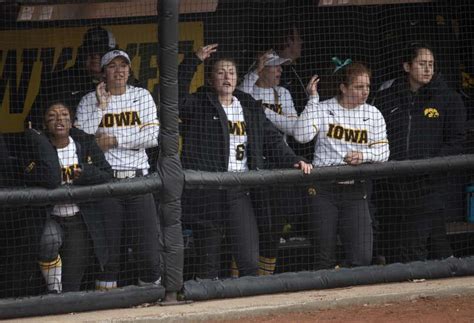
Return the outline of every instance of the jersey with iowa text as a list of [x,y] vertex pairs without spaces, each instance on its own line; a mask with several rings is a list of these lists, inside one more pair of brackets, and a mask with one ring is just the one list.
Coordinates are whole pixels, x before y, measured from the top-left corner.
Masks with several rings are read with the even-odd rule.
[[[74,173],[74,169],[79,168],[79,160],[77,154],[77,150],[76,145],[73,139],[69,136],[69,143],[66,147],[62,148],[57,148],[58,159],[60,164],[61,168],[62,185],[69,184],[73,182]],[[64,217],[72,216],[79,212],[79,207],[73,203],[68,204],[55,204],[51,213],[52,215]]]
[[246,149],[247,143],[247,135],[246,126],[242,106],[236,97],[233,97],[232,104],[227,106],[223,105],[223,108],[227,116],[229,135],[229,153],[228,172],[242,172],[248,170]]
[[389,154],[389,147],[386,132],[386,125],[383,117],[379,110],[375,107],[366,103],[352,109],[345,108],[341,106],[336,98],[333,98],[317,104],[309,104],[298,119],[295,125],[294,135],[297,140],[301,142],[308,142],[317,136],[316,141],[313,161],[313,165],[318,166],[345,165],[344,158],[349,151],[358,151],[363,153],[363,162],[380,162],[388,160]]
[[123,95],[112,95],[106,109],[103,110],[98,107],[98,103],[95,92],[91,92],[84,96],[79,104],[76,115],[75,126],[90,134],[98,134],[103,133],[115,136],[118,143],[117,147],[104,152],[106,158],[113,170],[126,170],[149,169],[148,159],[145,149],[157,146],[158,142],[159,126],[156,106],[150,93],[145,89],[128,85],[126,91]]

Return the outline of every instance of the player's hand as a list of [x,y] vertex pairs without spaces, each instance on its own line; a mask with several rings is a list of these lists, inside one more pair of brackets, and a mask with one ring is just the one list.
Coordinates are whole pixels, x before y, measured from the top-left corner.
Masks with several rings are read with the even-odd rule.
[[259,56],[257,60],[257,67],[255,71],[258,74],[264,69],[265,65],[265,64],[270,57],[270,55],[274,52],[273,49],[271,49],[267,51],[260,55]]
[[82,173],[82,169],[79,167],[75,167],[73,170],[73,178],[76,179],[80,177]]
[[363,153],[358,151],[349,151],[344,158],[344,162],[348,164],[349,165],[358,165],[362,163],[363,161]]
[[216,43],[212,44],[210,44],[199,48],[195,53],[198,58],[203,62],[208,58],[214,53],[217,51],[218,44]]
[[96,86],[96,96],[98,103],[98,107],[103,110],[105,110],[106,109],[111,97],[111,93],[107,91],[106,85],[107,84],[103,81]]
[[316,73],[310,80],[307,85],[306,89],[307,93],[311,96],[317,96],[318,94],[318,84],[320,80],[319,76]]
[[312,169],[313,169],[313,165],[309,163],[307,163],[303,161],[299,161],[298,163],[294,164],[294,167],[302,170],[304,174],[310,174]]
[[116,138],[115,136],[102,133],[103,134],[100,134],[96,135],[96,142],[103,152],[105,152],[113,148],[117,147],[118,143]]

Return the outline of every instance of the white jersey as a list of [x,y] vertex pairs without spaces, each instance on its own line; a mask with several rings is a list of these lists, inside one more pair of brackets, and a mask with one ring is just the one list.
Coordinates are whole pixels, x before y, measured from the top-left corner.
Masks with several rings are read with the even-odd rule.
[[253,72],[249,72],[244,78],[241,84],[238,88],[242,91],[248,93],[256,100],[261,100],[265,110],[266,117],[282,132],[288,135],[292,135],[293,123],[296,121],[297,115],[290,92],[285,88],[278,86],[271,88],[263,88],[256,85],[256,83],[259,77],[257,73]]
[[90,134],[99,134],[103,133],[115,136],[118,143],[117,147],[104,152],[106,159],[114,170],[144,170],[149,168],[148,158],[145,149],[157,146],[158,144],[159,126],[156,106],[150,93],[145,89],[132,86],[127,86],[125,94],[119,95],[112,95],[106,109],[103,110],[98,107],[98,103],[95,91],[89,93],[82,98],[78,106],[76,117],[75,126]]
[[314,154],[313,165],[318,166],[345,165],[344,158],[349,151],[358,151],[363,153],[363,162],[380,162],[387,161],[389,156],[389,147],[386,132],[386,125],[383,117],[379,110],[375,107],[366,103],[355,108],[349,109],[342,107],[335,98],[316,104],[309,104],[295,123],[294,134],[295,139],[302,143],[309,142],[317,135]]
[[236,97],[233,97],[232,105],[226,106],[222,105],[228,119],[229,139],[229,147],[230,149],[229,153],[228,172],[242,172],[248,170],[246,149],[247,143],[247,135],[246,126],[242,106]]
[[[74,169],[79,168],[79,163],[76,146],[74,140],[69,136],[69,143],[66,147],[57,149],[58,159],[61,166],[62,180],[62,185],[69,184],[73,183],[73,179]],[[79,212],[79,208],[76,204],[72,203],[72,204],[55,204],[51,213],[52,215],[64,217],[72,216]]]

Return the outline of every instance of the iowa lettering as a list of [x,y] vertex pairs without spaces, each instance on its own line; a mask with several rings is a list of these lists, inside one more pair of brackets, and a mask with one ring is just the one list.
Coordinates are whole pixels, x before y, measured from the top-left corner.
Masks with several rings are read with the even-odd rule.
[[130,126],[141,125],[141,122],[137,112],[135,111],[127,111],[116,114],[112,113],[108,113],[104,115],[99,126],[105,128],[115,127]]
[[363,144],[367,144],[368,142],[367,134],[367,130],[358,130],[343,127],[339,125],[330,124],[329,129],[327,133],[327,137],[345,141],[348,142]]
[[229,133],[233,135],[240,136],[246,135],[246,125],[244,121],[239,121],[235,122],[229,121],[228,122]]

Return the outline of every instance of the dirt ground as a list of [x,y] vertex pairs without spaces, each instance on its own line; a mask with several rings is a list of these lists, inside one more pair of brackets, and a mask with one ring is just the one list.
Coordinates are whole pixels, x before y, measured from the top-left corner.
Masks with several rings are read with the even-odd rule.
[[[432,323],[443,322],[459,322],[474,323],[474,297],[456,296],[447,298],[423,297],[411,301],[373,305],[364,304],[345,308],[332,309],[309,311],[304,311],[300,313],[281,313],[250,317],[245,318],[245,322],[270,322],[274,323],[281,322],[296,322],[300,323],[311,322],[372,322],[397,323],[402,322],[406,323],[411,322],[428,322]],[[237,320],[210,321],[216,323],[242,323],[243,319]]]

